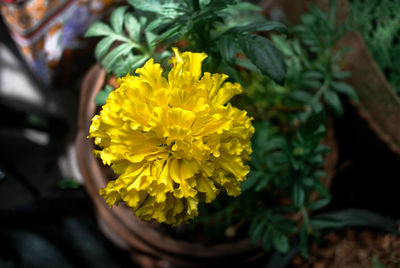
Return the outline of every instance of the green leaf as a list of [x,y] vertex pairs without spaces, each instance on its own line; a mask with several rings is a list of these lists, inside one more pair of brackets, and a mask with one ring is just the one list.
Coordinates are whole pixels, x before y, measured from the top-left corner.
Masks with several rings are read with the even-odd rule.
[[95,56],[98,61],[100,61],[106,54],[115,40],[115,39],[109,36],[107,36],[100,40],[96,46],[95,51]]
[[330,108],[332,108],[337,115],[341,115],[344,113],[344,109],[338,96],[334,91],[327,90],[323,92],[324,98],[324,99]]
[[304,73],[303,76],[304,79],[317,79],[315,80],[323,79],[324,77],[324,76],[321,72],[317,71],[308,71]]
[[135,61],[131,68],[133,69],[131,70],[134,70],[142,66],[149,58],[149,56],[145,55],[137,55],[137,58],[136,56]]
[[295,183],[293,186],[292,193],[292,197],[294,206],[298,207],[297,208],[301,207],[304,202],[305,197],[305,193],[303,189],[299,183]]
[[102,36],[113,34],[113,32],[111,28],[106,24],[101,22],[94,22],[89,28],[85,35],[85,37]]
[[300,252],[304,258],[308,258],[309,255],[308,250],[308,238],[307,231],[307,227],[305,224],[301,227],[300,232],[300,244],[299,246]]
[[145,0],[147,1],[139,0],[128,0],[127,2],[131,5],[136,9],[145,11],[158,13],[162,13],[162,5],[160,1],[158,0]]
[[306,88],[312,89],[316,89],[320,88],[322,84],[321,80],[311,79],[304,79],[302,82],[302,86]]
[[325,110],[324,109],[324,108],[322,104],[317,100],[312,99],[314,100],[311,102],[311,106],[313,110],[314,113],[319,113]]
[[238,39],[240,46],[245,54],[258,68],[262,73],[268,76],[278,84],[283,85],[285,77],[286,72],[286,68],[284,60],[282,55],[278,49],[274,46],[272,42],[265,38],[257,35],[240,35]]
[[256,184],[263,174],[262,172],[256,171],[251,171],[247,177],[247,178],[248,179],[241,184],[241,188],[244,192],[245,191],[251,188]]
[[[167,44],[174,41],[180,39],[183,35],[185,33],[181,32],[182,27],[181,25],[177,25],[169,29],[160,35],[158,36],[157,40],[155,40],[157,43],[164,42]],[[169,41],[166,41],[167,40]]]
[[149,45],[154,46],[158,36],[150,31],[148,31],[146,30],[145,34],[146,40]]
[[236,64],[237,65],[244,68],[249,70],[253,72],[260,73],[260,71],[250,60],[242,58],[237,58],[235,62]]
[[249,24],[244,26],[238,27],[233,31],[238,32],[258,32],[275,31],[283,33],[287,33],[287,27],[283,24],[279,22],[275,21],[260,21],[258,22],[251,23]]
[[264,189],[270,181],[271,177],[269,174],[262,174],[265,175],[261,177],[260,182],[256,185],[255,190],[257,192],[258,192]]
[[331,152],[332,150],[329,146],[322,144],[318,145],[318,146],[314,152],[316,154],[325,154]]
[[310,223],[313,229],[317,229],[317,230],[329,228],[339,228],[344,226],[345,222],[342,220],[336,220],[338,219],[319,217],[318,216],[313,218],[310,221]]
[[99,92],[96,96],[94,100],[94,101],[97,106],[101,106],[105,104],[109,94],[113,89],[114,88],[108,85],[102,90],[100,91]]
[[239,2],[231,7],[242,12],[245,11],[253,11],[258,12],[262,11],[262,8],[258,6],[248,2]]
[[132,14],[128,13],[126,14],[125,15],[125,22],[124,20],[125,27],[131,39],[138,43],[140,43],[140,38],[141,26],[139,22]]
[[293,99],[300,102],[307,104],[311,103],[313,96],[309,93],[305,91],[301,90],[297,90],[292,92],[291,92],[289,96]]
[[121,63],[121,57],[125,55],[130,52],[133,48],[138,46],[135,44],[122,44],[110,51],[107,55],[101,62],[104,67],[107,71],[112,71],[113,66],[117,63],[117,64]]
[[340,80],[342,79],[346,79],[350,77],[351,75],[352,74],[348,71],[338,71],[340,72],[335,72],[333,73],[333,77]]
[[347,83],[341,82],[332,82],[331,84],[332,88],[338,92],[339,92],[348,96],[352,99],[356,101],[359,101],[358,96],[354,89],[349,85]]
[[289,242],[287,236],[283,234],[276,231],[273,231],[272,234],[272,243],[275,249],[281,253],[286,253],[289,249]]
[[121,6],[123,7],[119,7],[113,11],[112,16],[111,14],[110,22],[115,32],[121,34],[123,29],[124,15],[127,8],[127,6]]
[[233,36],[231,35],[224,35],[220,37],[219,42],[219,50],[222,57],[224,59],[229,63],[234,63],[236,56],[235,41]]
[[147,1],[139,0],[128,0],[128,3],[134,7],[135,9],[150,12],[159,14],[168,17],[174,17],[178,15],[179,14],[177,10],[179,8],[179,4],[174,2],[168,1],[165,3],[163,3],[159,0],[145,0]]
[[331,199],[329,198],[324,198],[326,199],[321,199],[316,201],[316,202],[310,204],[308,207],[310,210],[317,210],[322,208],[329,204],[329,203]]
[[270,231],[268,229],[264,234],[263,236],[262,243],[263,248],[266,252],[270,250],[271,246],[272,246],[271,241]]
[[314,186],[315,186],[315,190],[322,196],[326,198],[330,198],[330,195],[325,185],[323,184],[318,180],[316,180]]
[[251,229],[249,231],[250,236],[251,240],[251,243],[255,244],[256,243],[260,240],[264,231],[264,228],[267,222],[267,219],[265,218],[260,221],[253,221],[251,225]]

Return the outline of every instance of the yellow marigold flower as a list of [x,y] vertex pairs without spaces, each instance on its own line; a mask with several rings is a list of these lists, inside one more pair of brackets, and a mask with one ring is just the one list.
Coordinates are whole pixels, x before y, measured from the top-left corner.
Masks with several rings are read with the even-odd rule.
[[225,189],[228,195],[237,196],[240,192],[240,184],[245,180],[250,168],[244,164],[249,158],[251,151],[250,139],[254,131],[251,121],[246,112],[231,106],[228,102],[233,96],[242,92],[241,84],[224,82],[228,76],[223,74],[212,74],[205,72],[201,77],[201,63],[208,56],[204,53],[181,52],[174,48],[175,56],[170,61],[173,65],[167,79],[162,76],[163,69],[151,59],[142,67],[136,70],[137,76],[128,75],[118,80],[120,87],[111,92],[99,115],[93,117],[89,135],[102,150],[94,150],[95,155],[100,157],[105,165],[111,165],[118,178],[109,182],[100,192],[110,206],[123,202],[134,210],[135,215],[144,220],[154,219],[159,222],[176,225],[194,218],[198,215],[197,206],[199,202],[210,202],[215,199],[221,189]]

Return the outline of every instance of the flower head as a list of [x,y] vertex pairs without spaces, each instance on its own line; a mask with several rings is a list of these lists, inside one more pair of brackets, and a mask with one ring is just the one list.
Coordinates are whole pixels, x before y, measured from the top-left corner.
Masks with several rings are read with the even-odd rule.
[[204,53],[181,52],[174,48],[175,56],[170,61],[173,65],[167,79],[162,76],[163,69],[151,59],[142,67],[136,70],[137,76],[128,75],[119,79],[119,88],[111,92],[99,115],[93,117],[89,137],[94,138],[94,143],[103,149],[94,151],[95,155],[100,157],[104,164],[111,165],[118,178],[109,182],[100,192],[110,206],[123,202],[134,210],[135,215],[144,220],[151,220],[176,225],[194,218],[198,213],[197,206],[199,202],[210,202],[215,199],[220,190],[224,189],[228,195],[236,196],[240,194],[240,184],[245,180],[250,168],[244,164],[249,158],[251,151],[250,139],[254,131],[251,121],[246,112],[231,106],[228,102],[234,95],[241,93],[242,89],[239,83],[224,82],[228,76],[221,74],[200,73],[202,61],[208,56]]

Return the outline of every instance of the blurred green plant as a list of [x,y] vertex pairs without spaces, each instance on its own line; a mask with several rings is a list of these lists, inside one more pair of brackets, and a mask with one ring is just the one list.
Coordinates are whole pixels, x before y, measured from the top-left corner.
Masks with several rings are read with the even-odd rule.
[[351,20],[355,29],[360,31],[372,55],[383,72],[388,78],[389,81],[399,95],[400,93],[400,63],[396,60],[397,56],[400,52],[400,4],[398,1],[362,0],[351,0],[350,2],[352,7]]

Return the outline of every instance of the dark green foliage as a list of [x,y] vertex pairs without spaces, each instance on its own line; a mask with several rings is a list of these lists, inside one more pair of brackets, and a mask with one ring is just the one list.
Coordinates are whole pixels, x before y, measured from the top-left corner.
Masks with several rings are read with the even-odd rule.
[[[212,72],[229,69],[228,72],[232,78],[238,77],[237,71],[231,66],[236,63],[238,53],[244,53],[253,64],[241,65],[246,68],[255,69],[268,76],[279,84],[283,84],[285,75],[285,64],[281,54],[268,39],[253,34],[253,32],[265,32],[269,31],[286,32],[286,26],[278,22],[268,21],[256,13],[260,11],[258,7],[252,4],[234,0],[227,0],[192,1],[184,0],[172,1],[155,0],[149,1],[129,0],[128,3],[137,10],[133,14],[125,7],[120,7],[113,12],[110,21],[111,27],[106,24],[99,22],[94,23],[89,29],[86,36],[103,36],[96,48],[96,57],[102,64],[108,72],[121,76],[133,71],[151,57],[162,61],[166,55],[162,55],[154,49],[158,44],[165,48],[176,45],[175,41],[186,40],[189,44],[190,50],[196,52],[205,52],[210,56],[206,63],[206,70]],[[240,47],[235,44],[239,43]]]
[[257,35],[250,35],[248,36],[244,35],[237,38],[240,46],[244,53],[251,61],[255,65],[256,65],[261,72],[262,73],[269,76],[273,80],[281,85],[285,82],[284,81],[286,69],[284,61],[282,56],[279,51],[272,42],[267,39]]
[[352,22],[356,30],[360,31],[373,56],[381,69],[385,74],[397,93],[400,94],[400,63],[396,60],[400,52],[400,2],[397,0],[387,0],[383,1],[379,0],[352,0],[350,1],[352,8]]
[[[124,6],[116,9],[112,14],[110,19],[111,27],[101,22],[96,22],[90,26],[86,34],[86,37],[97,36],[104,36],[97,45],[95,51],[95,55],[97,59],[109,73],[113,73],[118,76],[123,76],[139,67],[148,59],[149,59],[154,50],[152,46],[147,47],[143,46],[144,38],[141,34],[141,32],[147,21],[143,18],[137,19],[129,13],[125,13],[128,7]],[[124,28],[129,34],[125,35]],[[111,49],[114,44],[115,48]]]

